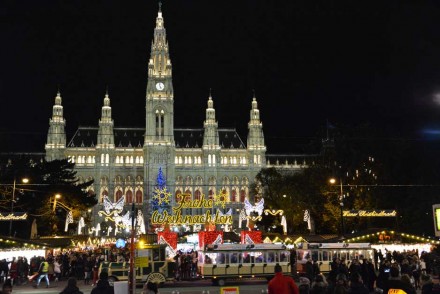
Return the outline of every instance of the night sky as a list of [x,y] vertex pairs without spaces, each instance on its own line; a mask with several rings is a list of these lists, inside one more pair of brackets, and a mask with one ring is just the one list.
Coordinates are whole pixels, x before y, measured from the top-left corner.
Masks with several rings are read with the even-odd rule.
[[[354,126],[366,124],[385,131],[388,136],[411,139],[423,138],[423,130],[435,134],[440,125],[440,6],[439,1],[215,1],[163,1],[162,8],[170,49],[175,97],[175,127],[203,127],[206,104],[211,87],[219,127],[236,127],[242,138],[246,139],[253,88],[258,100],[269,152],[296,152],[294,145],[323,135],[327,120],[335,126]],[[78,126],[98,126],[105,91],[108,85],[115,127],[145,126],[145,96],[147,77],[147,66],[158,7],[157,1],[106,1],[12,1],[0,3],[0,102],[0,151],[43,151],[57,87],[61,90],[69,140]]]

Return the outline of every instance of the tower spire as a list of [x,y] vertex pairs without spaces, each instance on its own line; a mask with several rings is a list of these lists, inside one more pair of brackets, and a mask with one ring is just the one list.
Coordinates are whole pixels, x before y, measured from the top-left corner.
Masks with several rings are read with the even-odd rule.
[[265,161],[265,154],[266,148],[264,140],[264,136],[263,132],[262,123],[260,119],[260,113],[258,107],[257,98],[256,100],[255,90],[253,90],[253,96],[251,109],[250,114],[250,119],[248,125],[248,131],[247,146],[249,154],[249,158],[253,158],[253,164],[258,165],[262,165]]
[[206,114],[206,118],[204,124],[204,136],[203,145],[206,147],[211,148],[215,147],[214,148],[219,146],[218,125],[215,115],[214,102],[213,103],[211,88],[209,90],[209,95],[207,105]]
[[107,86],[102,108],[101,118],[99,121],[99,126],[97,142],[97,149],[108,148],[114,148],[114,134],[113,129],[114,123],[112,117],[112,110],[110,104],[110,100],[108,90],[108,86]]
[[52,118],[50,119],[46,145],[45,144],[46,156],[46,160],[50,161],[57,159],[62,159],[65,157],[64,152],[66,145],[65,122],[63,115],[62,97],[58,86],[57,94],[55,98],[55,102],[53,108]]

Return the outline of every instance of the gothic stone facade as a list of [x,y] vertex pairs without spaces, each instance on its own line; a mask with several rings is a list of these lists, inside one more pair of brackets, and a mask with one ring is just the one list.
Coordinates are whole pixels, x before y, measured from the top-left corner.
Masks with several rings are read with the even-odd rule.
[[[98,127],[80,127],[69,141],[66,140],[65,125],[61,94],[57,93],[45,147],[47,160],[67,158],[76,163],[76,169],[80,180],[94,179],[93,190],[97,194],[99,203],[94,210],[95,222],[99,220],[96,212],[101,209],[103,196],[107,195],[112,201],[116,201],[124,195],[128,206],[134,200],[137,206],[146,209],[155,184],[159,168],[161,168],[167,180],[167,187],[174,194],[187,193],[197,200],[203,193],[207,198],[222,191],[226,191],[236,219],[237,212],[245,198],[249,196],[250,185],[261,168],[274,165],[291,170],[299,169],[304,162],[299,158],[280,159],[276,156],[270,161],[266,149],[257,101],[255,97],[250,102],[247,143],[243,141],[234,129],[218,129],[213,101],[211,94],[207,101],[206,118],[201,129],[174,128],[174,96],[172,78],[172,67],[162,13],[159,8],[148,67],[148,80],[145,101],[146,112],[145,121],[145,128],[115,128],[108,93],[104,96],[101,116]],[[202,213],[188,209],[185,213]]]

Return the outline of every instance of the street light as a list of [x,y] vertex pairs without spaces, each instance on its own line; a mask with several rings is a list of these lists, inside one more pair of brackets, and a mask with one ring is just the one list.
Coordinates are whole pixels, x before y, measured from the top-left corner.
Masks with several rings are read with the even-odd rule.
[[[13,187],[12,195],[11,208],[11,215],[13,214],[14,208],[15,199],[16,183],[16,179],[14,176]],[[11,218],[9,226],[9,236],[12,236],[12,218]],[[29,183],[29,179],[27,178],[22,178],[21,181],[24,185],[25,184]]]
[[[344,205],[344,199],[343,188],[342,179],[339,179],[340,189],[340,193],[338,198],[339,200],[340,210],[340,214],[341,232],[341,236],[344,237],[345,230],[344,227],[343,209]],[[330,184],[334,184],[337,182],[335,178],[330,178],[332,179],[329,179]]]
[[57,199],[60,199],[61,197],[61,195],[60,194],[56,194],[54,197],[53,206],[53,212],[55,212],[56,207],[57,203]]

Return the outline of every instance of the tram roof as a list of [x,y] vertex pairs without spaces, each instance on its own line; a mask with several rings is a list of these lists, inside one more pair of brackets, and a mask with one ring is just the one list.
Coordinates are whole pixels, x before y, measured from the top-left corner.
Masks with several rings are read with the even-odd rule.
[[205,251],[244,251],[265,250],[285,250],[286,246],[282,244],[218,244],[216,245],[210,245],[206,246]]

